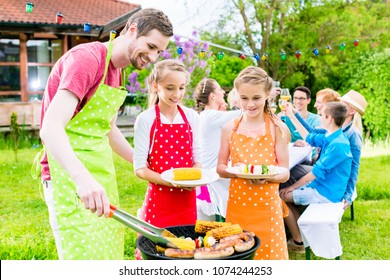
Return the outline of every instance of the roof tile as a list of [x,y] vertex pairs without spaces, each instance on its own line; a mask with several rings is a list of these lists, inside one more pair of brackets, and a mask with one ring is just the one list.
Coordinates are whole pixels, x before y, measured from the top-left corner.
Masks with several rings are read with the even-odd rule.
[[135,9],[140,8],[140,5],[118,0],[39,0],[31,1],[34,5],[33,13],[26,13],[26,6],[27,0],[0,0],[0,22],[42,23],[56,24],[56,16],[57,12],[61,12],[63,16],[62,24],[79,25],[88,22],[92,25],[102,26],[123,15]]

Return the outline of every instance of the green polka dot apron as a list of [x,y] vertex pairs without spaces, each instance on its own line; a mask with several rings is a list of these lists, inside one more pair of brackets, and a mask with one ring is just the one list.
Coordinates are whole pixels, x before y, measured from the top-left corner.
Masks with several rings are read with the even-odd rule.
[[[123,259],[124,245],[124,229],[122,225],[113,219],[98,216],[85,208],[83,203],[77,198],[76,185],[63,168],[52,157],[48,152],[48,159],[50,170],[53,193],[55,216],[58,226],[60,240],[56,240],[57,246],[59,241],[61,247],[60,258],[80,260],[87,259],[99,260],[108,259]],[[114,88],[104,84],[112,51],[112,40],[110,40],[106,61],[104,76],[97,90],[87,103],[73,119],[72,118],[66,127],[66,132],[72,147],[77,156],[93,176],[105,189],[110,202],[115,205],[119,205],[119,200],[116,177],[112,152],[107,135],[111,129],[110,122],[117,113],[119,107],[123,102],[126,96],[126,91],[122,87]]]

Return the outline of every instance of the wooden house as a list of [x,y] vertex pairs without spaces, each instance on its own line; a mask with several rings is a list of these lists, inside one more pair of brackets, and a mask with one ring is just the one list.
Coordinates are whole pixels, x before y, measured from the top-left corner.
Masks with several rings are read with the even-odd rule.
[[141,9],[140,5],[132,4],[127,1],[117,0],[37,0],[33,1],[19,0],[0,0],[0,128],[9,127],[12,112],[18,113],[18,123],[37,128],[39,124],[40,105],[47,79],[54,64],[67,50],[81,43],[93,41],[106,41],[111,30],[121,31],[130,16]]

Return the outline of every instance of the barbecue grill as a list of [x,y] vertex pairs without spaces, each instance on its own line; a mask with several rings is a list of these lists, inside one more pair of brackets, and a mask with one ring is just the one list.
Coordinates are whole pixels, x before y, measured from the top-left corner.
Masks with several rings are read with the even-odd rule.
[[[141,252],[143,260],[181,260],[178,258],[174,258],[168,257],[161,253],[157,252],[156,247],[156,243],[147,238],[143,236],[139,236],[136,242],[137,247]],[[218,259],[225,260],[249,260],[253,259],[256,251],[260,245],[260,239],[255,235],[255,244],[249,251],[238,253],[236,251],[233,255]],[[195,233],[195,225],[186,225],[182,226],[166,227],[168,230],[177,236],[192,237],[190,238],[195,239],[202,235]]]

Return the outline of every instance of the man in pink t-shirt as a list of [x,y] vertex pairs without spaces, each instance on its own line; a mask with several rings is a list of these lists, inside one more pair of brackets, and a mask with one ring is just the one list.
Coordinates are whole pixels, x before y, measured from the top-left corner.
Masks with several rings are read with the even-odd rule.
[[[143,9],[131,16],[118,37],[111,36],[108,42],[93,42],[76,46],[63,55],[56,63],[49,77],[43,98],[42,106],[40,135],[45,147],[45,154],[41,162],[42,169],[41,176],[43,183],[46,203],[49,210],[51,226],[56,240],[56,245],[60,259],[120,259],[122,253],[115,242],[102,240],[115,240],[119,230],[108,228],[104,219],[95,220],[95,214],[89,220],[89,212],[74,206],[75,196],[79,198],[86,208],[100,216],[108,217],[110,213],[110,203],[118,203],[115,172],[111,153],[113,151],[131,164],[133,160],[133,149],[116,125],[116,113],[120,105],[121,97],[127,93],[117,88],[121,86],[121,69],[131,65],[138,69],[143,69],[147,64],[155,62],[161,52],[165,50],[173,33],[171,22],[165,14],[155,9]],[[103,236],[106,231],[113,236]],[[104,253],[99,249],[99,255],[97,248],[104,248]]]

